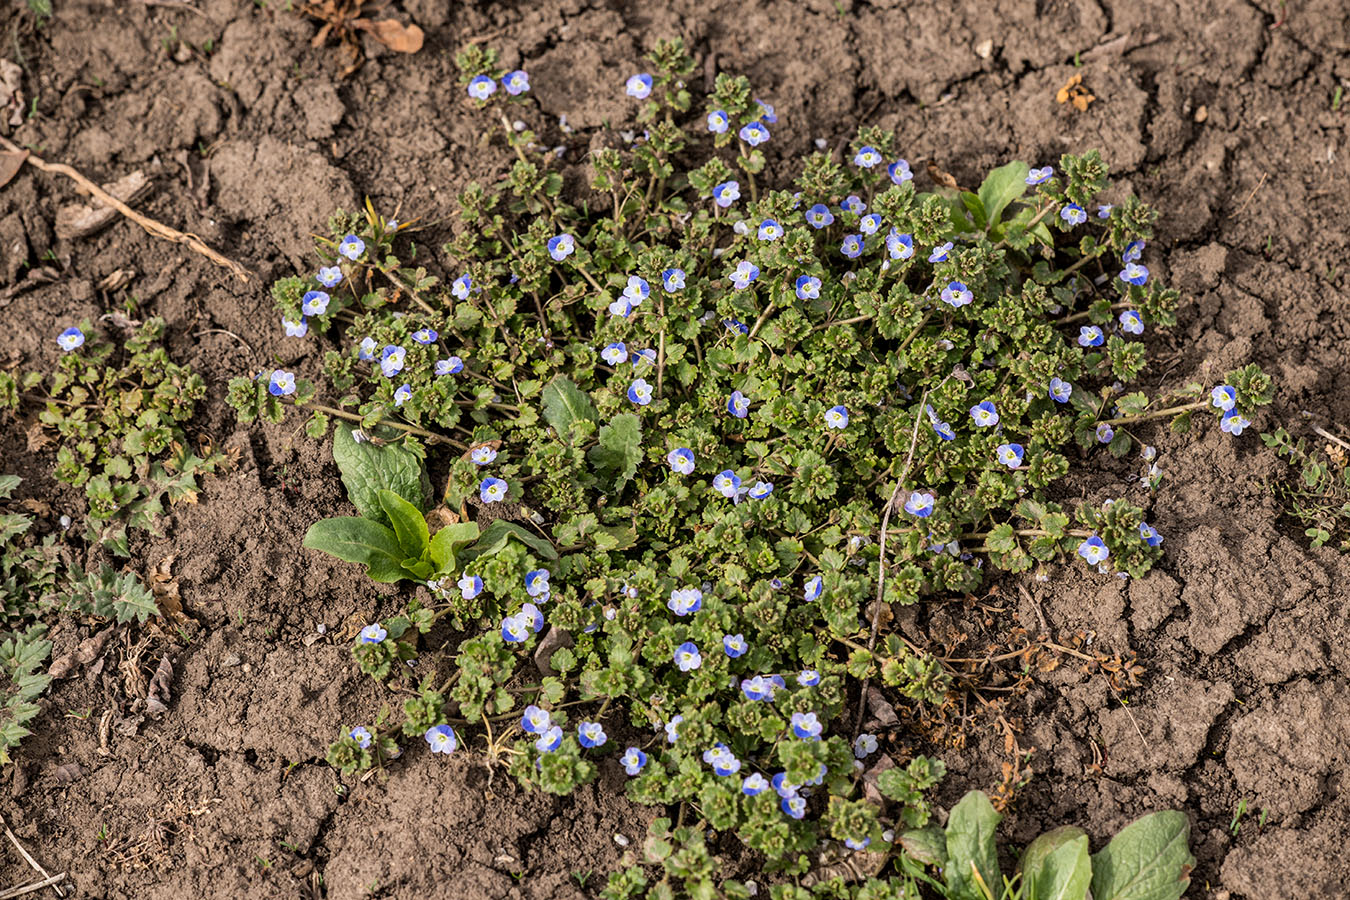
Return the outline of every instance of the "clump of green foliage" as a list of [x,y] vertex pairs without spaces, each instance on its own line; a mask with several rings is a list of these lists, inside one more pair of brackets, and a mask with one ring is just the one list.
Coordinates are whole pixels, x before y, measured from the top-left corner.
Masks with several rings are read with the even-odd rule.
[[[592,196],[569,202],[554,157],[500,111],[529,97],[486,96],[516,161],[498,185],[469,185],[460,197],[449,284],[410,266],[412,224],[338,213],[318,247],[322,271],[273,285],[282,317],[329,342],[318,383],[277,370],[231,382],[229,399],[245,421],[307,410],[311,435],[324,435],[334,417],[356,422],[376,455],[453,448],[442,511],[481,530],[442,560],[403,504],[422,510],[396,465],[371,465],[346,485],[366,524],[319,536],[309,545],[366,565],[378,580],[422,579],[432,593],[363,632],[354,654],[373,677],[410,680],[404,661],[427,651],[446,660],[449,677],[420,681],[402,710],[342,733],[328,759],[347,773],[382,764],[422,735],[440,753],[477,727],[519,780],[562,795],[623,758],[632,800],[690,807],[701,825],[735,832],[779,871],[802,874],[822,841],[887,848],[895,826],[926,822],[925,779],[888,780],[888,809],[863,800],[848,709],[858,681],[872,678],[913,702],[941,702],[951,685],[942,664],[874,627],[873,597],[888,605],[979,587],[989,563],[1012,572],[1081,555],[1106,573],[1141,576],[1161,557],[1161,540],[1134,501],[1062,504],[1052,488],[1098,449],[1124,456],[1146,421],[1168,419],[1181,431],[1206,409],[1236,433],[1270,396],[1270,380],[1253,366],[1227,374],[1223,410],[1195,383],[1152,395],[1132,387],[1149,365],[1143,331],[1173,325],[1179,296],[1137,266],[1156,213],[1133,196],[1090,216],[1084,211],[1111,186],[1100,154],[1063,155],[1055,178],[1015,161],[990,173],[977,191],[918,190],[904,167],[846,162],[896,158],[894,134],[863,127],[842,162],[828,153],[811,154],[794,172],[770,176],[759,142],[766,113],[745,79],[722,75],[699,113],[684,82],[694,65],[677,41],[658,46],[636,119],[647,130],[624,149],[599,149],[588,158]],[[475,48],[458,56],[463,84],[499,77],[494,54]],[[430,639],[440,620],[475,633],[454,647]],[[907,896],[898,880],[859,896]],[[749,776],[778,777],[778,789],[749,790]],[[729,126],[710,140],[704,123],[716,112]],[[754,145],[736,131],[758,122]]]
[[1301,438],[1296,439],[1282,426],[1272,433],[1261,433],[1262,440],[1298,471],[1297,477],[1274,486],[1275,493],[1285,505],[1286,512],[1304,526],[1304,532],[1315,548],[1331,543],[1343,551],[1350,552],[1350,469],[1347,465],[1347,454],[1340,440],[1332,435],[1332,441],[1320,448]]

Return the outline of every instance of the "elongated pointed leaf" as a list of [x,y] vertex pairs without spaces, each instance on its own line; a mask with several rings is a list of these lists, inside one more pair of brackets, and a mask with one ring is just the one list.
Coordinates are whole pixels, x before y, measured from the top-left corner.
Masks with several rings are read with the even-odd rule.
[[544,558],[551,560],[558,560],[558,553],[552,544],[529,532],[517,524],[499,518],[490,524],[476,543],[462,552],[459,558],[466,560],[492,555],[503,549],[512,538],[520,541]]
[[947,864],[945,870],[947,883],[952,900],[989,900],[985,887],[997,897],[1002,885],[996,850],[996,829],[1001,817],[983,791],[971,791],[965,795],[951,811],[946,828]]
[[437,567],[437,571],[443,573],[452,573],[456,567],[456,556],[461,548],[474,542],[480,537],[480,530],[475,522],[463,522],[442,527],[430,540],[430,556]]
[[1085,900],[1092,878],[1092,869],[1087,836],[1082,830],[1073,826],[1062,826],[1038,837],[1027,847],[1021,862],[1023,877],[1030,896],[1038,900]]
[[382,489],[377,492],[377,498],[383,510],[390,521],[399,546],[404,556],[416,560],[422,559],[427,552],[430,538],[429,531],[426,521],[419,509],[393,491]]
[[1187,889],[1195,860],[1189,849],[1189,821],[1182,812],[1167,810],[1143,816],[1121,830],[1103,849],[1093,856],[1091,888],[1094,900],[1178,900]]
[[336,517],[315,522],[308,530],[303,541],[304,547],[323,551],[345,561],[367,565],[369,577],[378,582],[394,582],[405,576],[400,562],[404,558],[394,532],[376,522],[360,517]]
[[979,224],[983,227],[992,227],[999,224],[1003,211],[1009,204],[1023,195],[1028,187],[1025,180],[1029,173],[1029,167],[1025,162],[1014,161],[990,172],[980,187],[978,197],[983,209],[986,221]]

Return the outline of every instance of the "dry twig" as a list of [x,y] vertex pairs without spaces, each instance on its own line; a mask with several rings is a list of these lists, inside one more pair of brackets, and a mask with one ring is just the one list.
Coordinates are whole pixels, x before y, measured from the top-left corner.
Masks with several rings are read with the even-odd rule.
[[[0,814],[0,823],[3,827],[7,837],[21,855],[37,873],[48,879],[54,878],[41,864],[36,861],[22,845],[8,825],[3,816]],[[65,894],[56,882],[52,882],[53,889],[58,897],[64,898]]]

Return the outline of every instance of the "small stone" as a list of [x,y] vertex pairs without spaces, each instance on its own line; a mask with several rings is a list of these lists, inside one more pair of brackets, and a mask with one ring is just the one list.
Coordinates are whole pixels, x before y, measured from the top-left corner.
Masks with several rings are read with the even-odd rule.
[[1206,121],[1208,117],[1208,113],[1207,106],[1201,104],[1196,110],[1194,114],[1194,121],[1197,123],[1202,123]]
[[614,842],[620,847],[628,847],[631,840],[621,833],[614,833],[613,838]]
[[992,53],[993,46],[993,42],[992,38],[988,38],[975,45],[975,52],[978,57],[982,59],[989,59]]
[[221,661],[221,666],[225,668],[230,668],[240,666],[242,662],[241,657],[237,654],[231,653],[224,656]]

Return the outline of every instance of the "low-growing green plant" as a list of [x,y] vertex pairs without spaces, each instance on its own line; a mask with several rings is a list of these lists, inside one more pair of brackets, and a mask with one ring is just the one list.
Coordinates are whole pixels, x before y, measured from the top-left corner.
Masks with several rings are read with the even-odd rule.
[[[1172,326],[1179,293],[1158,284],[1142,263],[1155,212],[1133,196],[1091,207],[1111,186],[1097,152],[1060,157],[1058,171],[1014,161],[991,172],[976,191],[918,189],[889,132],[862,127],[843,161],[822,151],[789,174],[769,175],[762,147],[778,119],[744,79],[720,75],[698,114],[685,81],[694,64],[678,42],[666,42],[626,84],[642,132],[587,158],[592,195],[570,201],[554,156],[506,112],[529,101],[525,72],[500,73],[493,52],[472,46],[457,57],[468,97],[491,112],[516,160],[501,184],[468,186],[460,196],[449,286],[415,267],[414,223],[338,213],[320,243],[317,275],[279,280],[272,288],[288,335],[329,343],[318,384],[279,369],[232,381],[229,398],[244,421],[305,409],[311,435],[323,435],[336,417],[456,451],[441,500],[463,520],[491,521],[478,541],[455,555],[459,580],[424,547],[423,528],[410,520],[372,571],[395,578],[423,572],[432,597],[362,631],[354,655],[375,678],[412,678],[397,662],[427,651],[449,660],[449,677],[420,681],[400,713],[386,708],[372,727],[344,728],[328,759],[346,773],[385,763],[420,735],[433,753],[452,753],[473,727],[521,781],[560,795],[618,764],[636,802],[685,805],[709,828],[734,831],[776,870],[801,874],[820,840],[884,848],[887,832],[926,821],[924,764],[884,779],[889,811],[864,800],[858,772],[878,746],[843,714],[871,678],[916,703],[944,700],[951,673],[921,649],[880,628],[884,607],[978,587],[989,564],[1014,572],[1079,556],[1106,575],[1141,576],[1162,555],[1162,540],[1135,501],[1063,504],[1054,484],[1100,449],[1121,457],[1141,445],[1136,426],[1166,418],[1179,431],[1207,409],[1224,431],[1239,435],[1270,396],[1270,380],[1253,366],[1231,372],[1223,386],[1181,385],[1152,396],[1131,386],[1148,367],[1145,329]],[[439,619],[475,633],[454,647],[428,640]],[[391,498],[366,495],[364,518],[394,517]]]
[[1282,426],[1272,433],[1261,433],[1262,440],[1299,471],[1297,477],[1275,484],[1272,489],[1284,504],[1286,512],[1304,526],[1304,532],[1315,548],[1331,542],[1343,551],[1350,552],[1350,469],[1347,465],[1347,453],[1340,439],[1322,432],[1331,439],[1324,449],[1311,445],[1303,438],[1296,439]]

